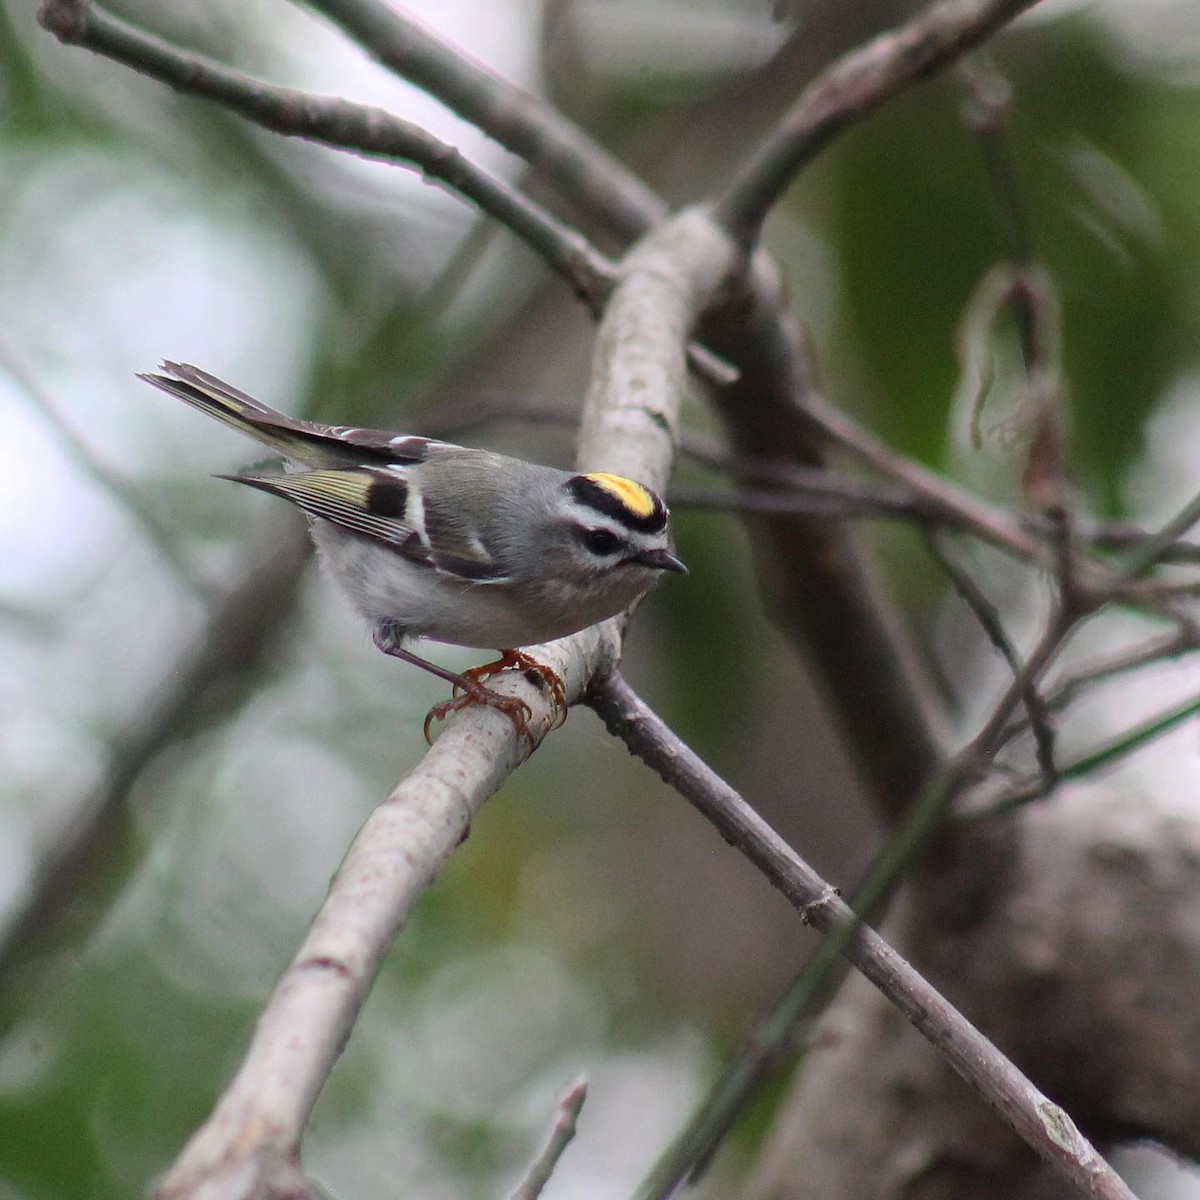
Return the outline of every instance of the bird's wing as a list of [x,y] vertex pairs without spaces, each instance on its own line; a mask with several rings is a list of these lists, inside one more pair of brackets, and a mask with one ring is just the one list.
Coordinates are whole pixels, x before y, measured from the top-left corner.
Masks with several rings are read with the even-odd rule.
[[246,473],[222,476],[286,498],[306,512],[390,546],[411,561],[448,576],[477,583],[501,582],[506,576],[486,547],[477,539],[454,535],[448,530],[430,536],[419,527],[424,523],[410,517],[410,488],[401,471],[362,466],[348,469],[324,469],[287,473]]

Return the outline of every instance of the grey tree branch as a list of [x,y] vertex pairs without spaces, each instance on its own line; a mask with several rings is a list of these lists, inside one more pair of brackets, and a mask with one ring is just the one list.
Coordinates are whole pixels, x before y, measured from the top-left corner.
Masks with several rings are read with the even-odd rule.
[[[1081,1194],[1133,1200],[1133,1194],[1075,1127],[1069,1116],[1046,1097],[993,1045],[868,926],[862,924],[834,888],[813,871],[738,794],[662,723],[617,674],[597,679],[587,699],[609,729],[712,822],[725,839],[752,859],[809,923],[831,939],[861,973],[932,1043],[975,1092],[996,1108],[1025,1141],[1073,1183]],[[671,1180],[665,1188],[642,1194],[665,1197],[674,1188]]]
[[383,110],[341,99],[271,85],[195,53],[185,52],[84,0],[43,0],[38,21],[65,43],[83,46],[183,92],[210,100],[271,131],[411,167],[466,199],[508,227],[566,279],[575,291],[597,308],[611,283],[612,265],[577,232],[510,185],[473,164],[457,150],[416,125]]
[[[1019,652],[1004,627],[1000,614],[966,568],[956,560],[934,531],[927,539],[928,547],[956,590],[974,614],[989,640],[1006,661],[1015,679],[1023,676],[1023,666]],[[1022,695],[1028,726],[1032,730],[1037,750],[1038,763],[1047,789],[1052,785],[1057,773],[1054,757],[1055,736],[1048,708],[1035,680],[1029,679]]]
[[[157,1200],[293,1195],[302,1182],[299,1167],[300,1140],[319,1092],[350,1035],[385,952],[406,923],[416,901],[432,885],[452,852],[462,841],[480,807],[523,761],[528,748],[506,715],[476,705],[458,715],[419,764],[371,815],[353,842],[304,941],[262,1013],[238,1071],[213,1110],[154,1189]],[[580,697],[592,672],[616,661],[620,633],[614,621],[531,651],[563,681],[568,702]],[[550,697],[520,676],[509,673],[488,684],[508,694],[519,695],[531,708],[530,728],[535,746],[556,721]]]
[[1036,0],[942,0],[929,6],[901,28],[847,54],[810,84],[786,115],[734,173],[715,205],[716,219],[747,245],[756,240],[763,220],[801,168],[845,126],[858,119],[915,80],[952,63]]
[[[827,528],[822,522],[779,521],[768,526],[759,560],[769,591],[779,597],[777,615],[786,633],[812,651],[887,811],[903,805],[935,761],[942,721],[932,686],[925,679],[916,655],[844,530]],[[510,148],[536,146],[542,161],[551,161],[573,200],[597,223],[624,238],[661,218],[664,206],[643,187],[629,187],[623,169],[550,111],[480,67],[465,61],[418,29],[387,14],[375,0],[323,0],[317,6],[398,73],[428,85],[460,115],[475,122]],[[704,342],[746,376],[716,394],[739,449],[770,447],[769,457],[815,465],[820,453],[811,425],[796,417],[796,402],[808,387],[794,331],[780,311],[778,290],[766,262],[752,277],[750,305],[739,296],[711,319]],[[606,203],[620,192],[620,217],[610,216]],[[869,724],[870,736],[857,736]]]
[[307,0],[308,6],[328,17],[394,73],[421,87],[531,165],[546,183],[589,215],[623,243],[638,238],[669,215],[669,209],[649,187],[591,137],[536,98],[459,52],[402,12],[378,0]]
[[551,1176],[559,1160],[575,1136],[578,1118],[586,1098],[588,1085],[585,1079],[579,1079],[570,1084],[559,1098],[554,1122],[542,1147],[518,1185],[509,1196],[509,1200],[537,1200]]

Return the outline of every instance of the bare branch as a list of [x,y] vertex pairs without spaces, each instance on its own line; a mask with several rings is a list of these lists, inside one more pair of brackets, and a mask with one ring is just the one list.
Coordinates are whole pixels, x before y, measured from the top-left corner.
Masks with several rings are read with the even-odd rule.
[[[1200,698],[1191,698],[1129,729],[1088,753],[1060,768],[1055,782],[1082,779],[1106,768],[1139,751],[1200,713]],[[990,819],[1003,815],[1032,802],[1045,798],[1049,790],[1044,777],[1019,788],[1005,790],[998,796],[980,804],[965,804],[957,818],[963,822]]]
[[746,245],[756,240],[763,220],[801,168],[840,131],[915,80],[943,68],[1035,2],[1031,0],[941,0],[921,12],[906,25],[844,55],[805,89],[788,113],[735,172],[717,202],[714,217]]
[[1157,531],[1148,537],[1132,551],[1112,585],[1115,590],[1139,578],[1146,571],[1166,557],[1179,540],[1200,520],[1200,492]]
[[[352,844],[299,951],[279,981],[258,1022],[250,1046],[232,1082],[209,1117],[154,1189],[159,1200],[213,1194],[232,1197],[272,1194],[276,1171],[293,1172],[302,1134],[322,1085],[351,1033],[384,954],[469,828],[481,806],[527,756],[528,745],[506,716],[482,705],[461,712],[421,762],[370,816]],[[568,701],[578,700],[594,670],[613,664],[620,644],[616,621],[531,651],[563,681]],[[531,708],[529,728],[535,746],[556,721],[551,698],[520,675],[511,673],[496,678],[488,686],[523,699]]]
[[[838,898],[836,890],[817,875],[734,790],[673,734],[618,675],[598,679],[587,699],[609,729],[712,822],[725,839],[748,856],[817,930],[839,943],[839,949],[945,1057],[977,1094],[994,1106],[1024,1140],[1086,1195],[1134,1200],[1131,1192],[1077,1129],[1067,1114],[1038,1091],[1015,1066],[868,926],[861,924],[852,909]],[[667,1197],[679,1180],[659,1179],[640,1196]]]
[[[1023,678],[1023,666],[1019,653],[1005,630],[999,613],[966,569],[954,558],[934,531],[926,540],[929,550],[949,578],[955,590],[969,607],[992,644],[1006,661],[1015,678]],[[1029,679],[1022,695],[1029,726],[1032,730],[1036,746],[1037,759],[1047,790],[1053,785],[1057,774],[1054,758],[1055,736],[1048,709],[1035,680]]]
[[624,242],[637,238],[669,215],[669,209],[647,185],[590,136],[537,99],[438,38],[412,18],[379,0],[307,0],[308,6],[328,17],[393,72],[422,88],[534,167],[539,177]]
[[1008,258],[1015,262],[1028,262],[1033,256],[1029,217],[1017,177],[1008,137],[1008,121],[1012,104],[1012,90],[1008,81],[995,66],[987,50],[981,50],[964,58],[958,63],[957,74],[965,93],[963,108],[964,121],[977,137],[1001,217]]
[[379,108],[271,85],[196,53],[186,52],[91,4],[72,0],[44,0],[38,20],[65,43],[81,45],[181,91],[207,99],[268,130],[416,169],[500,221],[566,279],[574,291],[596,308],[612,282],[612,266],[576,231],[504,181],[478,167],[451,146],[419,127]]
[[577,1121],[587,1095],[588,1085],[585,1078],[572,1082],[558,1099],[555,1120],[544,1144],[519,1184],[510,1195],[509,1200],[538,1200],[563,1154],[575,1136]]

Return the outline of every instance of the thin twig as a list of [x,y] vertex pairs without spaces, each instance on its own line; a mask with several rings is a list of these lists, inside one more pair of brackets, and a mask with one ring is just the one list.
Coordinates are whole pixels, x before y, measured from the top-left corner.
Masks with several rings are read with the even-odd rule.
[[930,520],[915,501],[898,490],[864,484],[853,480],[830,475],[818,485],[790,492],[700,487],[692,485],[674,485],[669,494],[671,507],[736,513],[746,515],[795,515],[827,517],[833,519],[876,517],[917,520],[924,523]]
[[[1081,1134],[1066,1113],[1044,1096],[1015,1066],[847,906],[832,887],[799,857],[760,816],[657,717],[618,674],[597,680],[587,700],[611,731],[696,807],[728,841],[751,859],[818,931],[842,942],[841,951],[935,1046],[976,1092],[998,1110],[1023,1140],[1088,1195],[1134,1200],[1131,1192]],[[670,1195],[678,1178],[639,1192],[642,1197]]]
[[[1127,673],[1160,663],[1200,647],[1195,630],[1185,627],[1174,632],[1152,637],[1126,650],[1091,660],[1087,666],[1057,681],[1042,697],[1049,712],[1062,712],[1081,694],[1089,689]],[[1028,729],[1027,717],[1013,721],[1003,732],[999,745],[1005,744]]]
[[[984,542],[1032,564],[1053,565],[1044,542],[1054,536],[1054,527],[1043,514],[1019,519],[1004,509],[988,504],[919,463],[894,452],[880,439],[814,392],[804,398],[803,411],[830,439],[886,476],[914,489],[931,512],[931,520],[943,522],[949,528],[971,533]],[[1165,598],[1136,577],[1144,567],[1115,580],[1106,564],[1076,551],[1072,557],[1072,584],[1081,594],[1077,601],[1086,608],[1113,600],[1138,610],[1155,619],[1178,622],[1179,614],[1163,606]],[[1170,536],[1148,534],[1135,553],[1157,560],[1176,557],[1178,534],[1173,528]],[[1151,550],[1140,549],[1153,540]]]
[[[746,512],[842,516],[887,515],[970,534],[1018,559],[1036,565],[1047,560],[1044,544],[1057,536],[1053,522],[1042,513],[1014,512],[980,499],[911,459],[893,452],[866,430],[845,417],[846,424],[828,432],[878,471],[905,481],[903,488],[890,489],[855,476],[774,459],[742,458],[730,453],[718,440],[689,429],[680,431],[679,454],[695,463],[744,482],[774,485],[778,490],[759,492],[745,490],[724,494],[698,488],[679,487],[671,493],[683,504],[737,511],[744,497]],[[442,405],[427,415],[418,431],[443,438],[469,427],[500,421],[527,421],[573,428],[579,417],[577,408],[503,389],[488,389],[465,399]],[[1131,550],[1153,535],[1132,522],[1107,522],[1074,516],[1074,538],[1095,550]],[[1160,562],[1200,563],[1200,544],[1178,541],[1162,551]],[[841,504],[809,503],[807,496],[827,496]]]
[[[778,1001],[727,1067],[686,1126],[662,1157],[638,1195],[638,1200],[655,1200],[667,1196],[678,1181],[702,1172],[755,1087],[797,1042],[799,1031],[818,1015],[839,984],[847,933],[827,940],[806,961]],[[1057,614],[975,737],[952,758],[940,763],[902,814],[889,837],[853,891],[851,906],[862,922],[875,922],[900,879],[928,848],[960,794],[979,777],[1011,713],[1058,652],[1066,632]]]
[[1123,565],[1112,586],[1116,588],[1139,579],[1144,573],[1161,560],[1169,551],[1200,519],[1200,492],[1170,519],[1156,532],[1149,536],[1133,550]]
[[[194,52],[185,52],[92,4],[78,0],[43,0],[38,20],[65,43],[81,45],[187,94],[203,97],[270,131],[410,168],[465,199],[500,222],[555,270],[597,317],[615,285],[615,267],[582,234],[507,182],[477,166],[453,147],[421,128],[377,107],[272,85]],[[737,379],[737,368],[700,344],[689,342],[686,353],[693,371],[717,387]]]
[[[1121,579],[1112,579],[1108,592],[1078,593],[1060,599],[1071,604],[1052,613],[1043,634],[974,738],[951,760],[937,768],[853,893],[853,910],[870,921],[905,872],[913,865],[945,820],[954,801],[974,782],[1008,734],[1012,711],[1028,695],[1060,652],[1077,624],[1120,593]],[[639,1200],[652,1200],[669,1195],[679,1181],[703,1169],[754,1086],[796,1041],[797,1031],[816,1015],[836,983],[836,955],[842,948],[823,944],[804,966],[746,1046],[724,1072],[697,1113],[668,1150],[638,1194]],[[971,819],[1008,810],[1046,794],[1054,780],[1095,770],[1192,715],[1190,702],[1060,771],[1044,774],[1037,784],[1006,793],[1000,800],[971,810]],[[1180,534],[1188,528],[1191,504],[1166,526]],[[726,836],[753,859],[754,851]]]
[[[955,590],[971,610],[991,643],[1005,660],[1015,678],[1023,678],[1024,672],[1019,652],[1008,636],[998,611],[968,572],[951,553],[935,530],[926,539],[927,548],[949,579]],[[1029,726],[1033,733],[1037,761],[1047,789],[1052,787],[1057,774],[1054,755],[1055,735],[1048,709],[1035,680],[1029,679],[1022,696]]]
[[[1129,521],[1107,521],[1091,520],[1077,515],[1075,533],[1077,539],[1099,550],[1128,550],[1138,547],[1153,535],[1144,528]],[[1177,541],[1160,552],[1158,561],[1164,563],[1200,564],[1200,545],[1193,542]],[[1032,516],[1026,520],[1027,528],[1036,529],[1041,519]]]
[[1031,225],[1021,189],[1017,185],[1017,173],[1008,136],[1008,121],[1012,105],[1012,88],[984,49],[963,57],[957,66],[957,75],[964,88],[963,119],[977,137],[1001,219],[1001,226],[1008,260],[1027,263],[1033,256]]
[[588,1083],[583,1077],[572,1082],[557,1099],[555,1119],[543,1145],[518,1185],[510,1194],[509,1200],[538,1200],[563,1154],[575,1136],[578,1118],[587,1096]]
[[[1081,779],[1111,766],[1148,745],[1185,722],[1200,715],[1200,696],[1186,701],[1125,731],[1081,757],[1060,767],[1056,783]],[[975,805],[966,802],[954,818],[959,822],[966,823],[993,819],[1045,798],[1047,794],[1044,780],[1036,779],[1021,786],[1004,790],[999,797],[991,797],[987,803]]]

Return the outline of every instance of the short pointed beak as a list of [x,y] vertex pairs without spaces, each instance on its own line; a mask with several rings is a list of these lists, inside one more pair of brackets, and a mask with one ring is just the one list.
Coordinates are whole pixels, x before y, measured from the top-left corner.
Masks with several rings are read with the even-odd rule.
[[687,574],[688,570],[682,561],[665,549],[655,549],[641,552],[632,560],[640,565],[654,569]]

